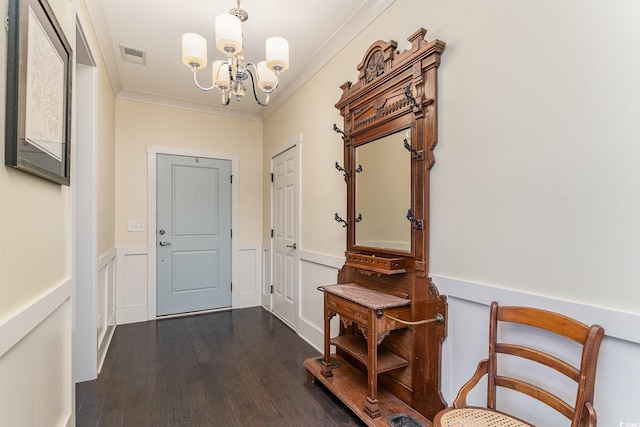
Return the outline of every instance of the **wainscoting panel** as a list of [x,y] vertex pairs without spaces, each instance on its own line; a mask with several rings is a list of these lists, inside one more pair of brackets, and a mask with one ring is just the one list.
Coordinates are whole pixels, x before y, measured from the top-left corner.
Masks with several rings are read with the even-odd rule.
[[148,283],[147,279],[148,265],[148,252],[146,247],[122,247],[117,249],[117,266],[116,270],[117,274],[116,287],[116,314],[117,324],[123,324],[144,321],[148,320],[147,315],[147,305],[148,301],[147,294]]
[[0,319],[0,402],[1,424],[9,426],[71,426],[76,422],[73,414],[74,384],[72,363],[73,359],[72,338],[72,306],[71,297],[74,284],[69,280],[55,287],[49,292],[4,319]]
[[97,266],[97,325],[98,329],[97,333],[98,359],[97,372],[99,373],[101,369],[112,337],[115,330],[116,320],[116,251],[112,250],[98,259]]
[[260,287],[261,283],[262,261],[261,244],[255,245],[241,245],[238,251],[238,262],[237,277],[233,277],[232,304],[234,308],[241,308],[257,306],[261,304],[261,292]]
[[[300,285],[300,311],[298,325],[298,334],[307,341],[319,351],[323,348],[323,293],[316,288],[319,286],[337,283],[337,273],[344,263],[344,257],[338,257],[306,251],[300,251],[300,274],[301,278]],[[337,317],[332,322],[332,333],[337,336],[338,330]]]

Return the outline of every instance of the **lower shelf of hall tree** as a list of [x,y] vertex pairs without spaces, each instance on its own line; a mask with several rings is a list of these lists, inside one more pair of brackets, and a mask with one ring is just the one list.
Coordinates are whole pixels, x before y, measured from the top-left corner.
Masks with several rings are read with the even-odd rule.
[[[330,343],[342,349],[362,363],[363,365],[368,367],[368,350],[366,340],[361,336],[353,334],[351,335],[342,335],[331,339]],[[378,346],[377,353],[377,372],[381,373],[400,368],[406,367],[408,362],[394,354]]]
[[333,376],[328,378],[324,377],[321,372],[321,357],[307,359],[304,363],[309,380],[318,380],[337,397],[366,424],[373,427],[388,426],[387,418],[401,414],[406,414],[427,427],[432,427],[431,422],[422,415],[388,391],[382,386],[378,385],[378,398],[381,414],[379,418],[372,419],[363,411],[368,392],[367,377],[361,372],[339,356],[333,354],[330,356],[339,362],[340,366],[332,369]]

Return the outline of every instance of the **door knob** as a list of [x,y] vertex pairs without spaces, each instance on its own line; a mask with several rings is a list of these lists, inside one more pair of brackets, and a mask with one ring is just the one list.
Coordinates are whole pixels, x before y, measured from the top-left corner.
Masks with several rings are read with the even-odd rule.
[[297,248],[296,243],[291,244],[293,245],[286,245],[287,249],[288,248],[296,249]]
[[171,245],[171,242],[164,241],[160,241],[159,244],[161,246],[166,246]]

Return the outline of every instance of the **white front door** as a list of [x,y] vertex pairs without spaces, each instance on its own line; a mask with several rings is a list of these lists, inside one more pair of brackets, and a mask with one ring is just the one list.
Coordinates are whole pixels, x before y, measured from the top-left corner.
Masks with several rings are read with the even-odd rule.
[[273,218],[273,263],[272,267],[273,277],[273,289],[272,312],[295,329],[298,305],[298,266],[299,262],[298,249],[298,209],[299,202],[298,193],[298,148],[295,146],[272,158],[273,184],[272,212]]
[[231,161],[223,160],[159,154],[157,158],[157,227],[156,234],[157,256],[157,316],[204,310],[231,306]]

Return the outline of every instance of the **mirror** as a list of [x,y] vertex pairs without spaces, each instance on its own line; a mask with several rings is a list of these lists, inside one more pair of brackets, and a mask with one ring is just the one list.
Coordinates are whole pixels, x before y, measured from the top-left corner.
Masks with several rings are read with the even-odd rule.
[[395,133],[359,146],[355,149],[355,164],[362,166],[362,170],[356,174],[356,216],[361,215],[362,219],[356,224],[355,237],[356,246],[407,252],[411,252],[411,225],[406,216],[411,204],[411,157],[404,145],[405,138],[410,141],[410,129],[404,129]]

